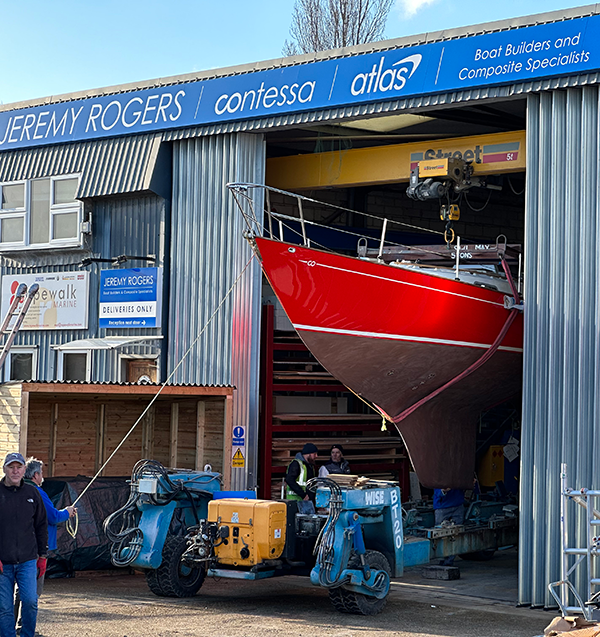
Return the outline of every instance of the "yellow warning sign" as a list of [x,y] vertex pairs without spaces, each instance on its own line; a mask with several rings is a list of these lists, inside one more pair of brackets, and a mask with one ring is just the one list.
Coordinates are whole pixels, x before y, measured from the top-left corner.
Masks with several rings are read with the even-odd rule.
[[242,453],[241,449],[238,448],[232,459],[232,467],[237,467],[237,468],[246,466],[245,465],[245,459],[243,454]]

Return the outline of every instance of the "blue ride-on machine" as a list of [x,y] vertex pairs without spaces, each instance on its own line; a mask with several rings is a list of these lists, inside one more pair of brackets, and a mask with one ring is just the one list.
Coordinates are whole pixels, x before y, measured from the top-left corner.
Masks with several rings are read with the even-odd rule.
[[341,612],[370,615],[380,612],[386,603],[392,577],[402,577],[404,567],[430,562],[431,542],[428,538],[404,537],[400,489],[393,483],[362,478],[352,487],[336,481],[334,476],[312,479],[307,487],[316,492],[316,512],[301,512],[303,502],[256,500],[254,492],[222,492],[218,474],[209,471],[168,471],[158,462],[147,460],[138,462],[132,474],[130,497],[126,505],[105,520],[104,527],[111,542],[113,564],[144,570],[150,588],[156,595],[182,597],[196,595],[207,575],[252,580],[293,574],[309,576],[312,583],[327,589],[333,606]]

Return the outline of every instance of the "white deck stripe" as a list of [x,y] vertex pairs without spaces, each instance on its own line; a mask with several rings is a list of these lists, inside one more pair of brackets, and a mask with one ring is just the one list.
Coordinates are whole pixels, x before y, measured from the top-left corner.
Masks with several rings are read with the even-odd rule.
[[[423,337],[413,337],[404,335],[369,332],[328,328],[298,324],[292,324],[296,330],[303,330],[317,332],[322,332],[363,337],[395,340],[459,346],[487,349],[491,348],[491,344],[486,344],[439,339]],[[500,346],[498,349],[506,351],[517,352],[523,352],[523,348],[517,348],[505,346]]]
[[[323,264],[312,260],[311,261],[307,261],[300,259],[300,262],[307,264],[312,262],[316,265],[321,267],[348,273],[372,278],[393,283],[405,285],[443,294],[446,294],[479,302],[487,303],[495,306],[504,308],[504,304],[462,294],[418,284],[410,283],[403,281],[357,271]],[[448,281],[449,279],[439,277],[441,280]],[[430,274],[426,276],[434,276],[436,275]]]

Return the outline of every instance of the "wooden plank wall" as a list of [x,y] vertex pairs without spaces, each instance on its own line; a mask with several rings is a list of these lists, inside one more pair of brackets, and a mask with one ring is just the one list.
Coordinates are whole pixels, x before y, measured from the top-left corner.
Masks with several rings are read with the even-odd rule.
[[178,401],[179,407],[179,414],[177,448],[177,466],[181,468],[191,469],[195,469],[196,453],[196,424],[197,404],[197,400],[189,401]]
[[[147,406],[147,402],[119,401],[106,402],[106,416],[104,449],[105,447],[104,459],[106,460],[137,420]],[[140,423],[132,433],[110,463],[103,472],[103,476],[130,476],[133,466],[142,456],[142,423]]]
[[0,455],[3,459],[7,453],[19,450],[22,390],[20,384],[0,385]]
[[171,402],[158,401],[155,405],[154,446],[154,459],[160,462],[165,466],[169,466],[170,452],[170,430]]
[[[205,400],[204,429],[204,434],[202,443],[204,454],[199,463],[198,468],[203,469],[206,463],[211,464],[213,471],[222,473],[224,470],[223,459],[225,436],[225,400]],[[230,458],[227,463],[230,472]]]
[[[51,441],[53,426],[54,405],[40,402],[30,399],[27,448],[27,455],[36,457],[42,460],[47,466],[54,455],[51,451]],[[52,474],[46,465],[44,474],[50,477]]]
[[[109,400],[103,401],[57,398],[32,395],[29,404],[28,432],[26,453],[40,458],[47,466],[47,476],[70,477],[78,475],[94,475],[120,442],[147,406],[148,400]],[[129,476],[135,463],[142,458],[154,458],[169,468],[171,457],[176,458],[176,468],[201,469],[209,462],[214,471],[222,472],[223,468],[225,413],[223,398],[158,400],[151,408],[104,471],[102,476]],[[174,435],[176,447],[169,446]],[[15,405],[11,410],[19,412]],[[17,447],[14,440],[12,450]]]

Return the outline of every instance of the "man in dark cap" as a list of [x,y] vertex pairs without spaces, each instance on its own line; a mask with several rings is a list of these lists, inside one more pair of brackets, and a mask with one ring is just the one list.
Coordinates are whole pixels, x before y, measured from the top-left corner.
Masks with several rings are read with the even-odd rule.
[[25,483],[23,479],[26,467],[25,458],[19,453],[9,453],[5,458],[3,467],[5,476],[0,483],[0,637],[15,637],[15,623],[13,599],[15,583],[19,588],[22,605],[22,637],[34,637],[37,617],[37,578],[45,574],[48,538],[46,509],[37,488]]
[[350,470],[349,463],[343,458],[343,448],[341,444],[333,444],[330,453],[330,461],[321,467],[319,471],[319,477],[325,477],[330,474],[350,474]]
[[312,443],[306,443],[301,452],[297,453],[294,459],[290,464],[287,469],[285,480],[287,486],[286,491],[286,499],[302,501],[303,500],[307,501],[311,499],[311,495],[307,492],[306,487],[308,480],[315,477],[315,461],[318,455],[318,448]]

